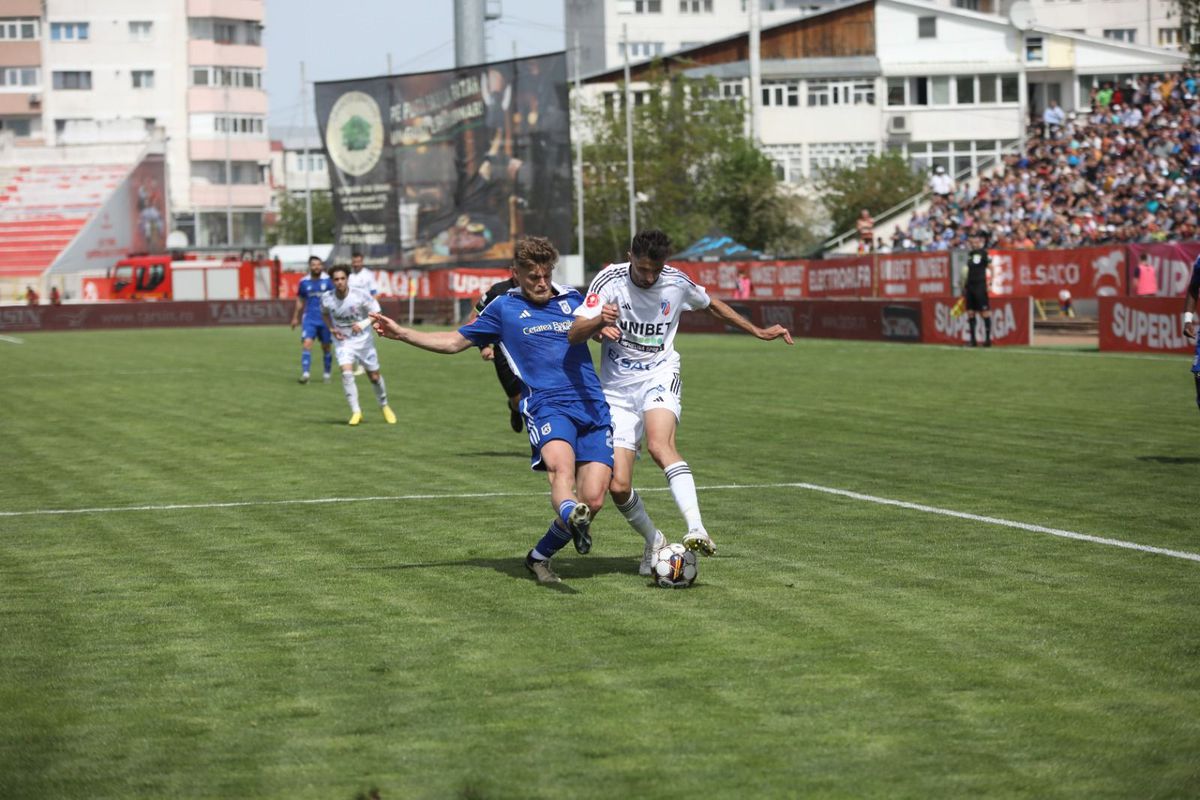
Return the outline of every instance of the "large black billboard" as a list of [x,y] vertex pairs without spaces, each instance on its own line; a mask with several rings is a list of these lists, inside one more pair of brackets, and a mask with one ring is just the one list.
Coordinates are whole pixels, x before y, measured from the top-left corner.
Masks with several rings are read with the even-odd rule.
[[515,238],[523,234],[548,236],[563,253],[569,250],[571,239],[572,175],[565,54],[555,54],[435,72],[315,83],[316,115],[329,166],[336,223],[336,257],[344,259],[352,248],[364,252],[368,266],[387,269],[510,263]]

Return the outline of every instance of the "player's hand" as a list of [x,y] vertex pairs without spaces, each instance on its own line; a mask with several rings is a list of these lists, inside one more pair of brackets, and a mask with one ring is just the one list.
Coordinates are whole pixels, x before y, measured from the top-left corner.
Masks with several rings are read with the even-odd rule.
[[618,341],[621,337],[621,331],[616,325],[607,325],[599,331],[598,336],[600,341],[608,340],[611,341]]
[[495,359],[494,346],[492,345],[485,345],[480,351],[482,359],[486,361],[491,361]]
[[339,341],[343,341],[346,337],[340,330],[335,329],[331,329],[331,333],[334,338]]
[[788,330],[781,325],[777,324],[765,329],[760,329],[756,335],[762,340],[767,341],[773,340],[777,338],[783,338],[788,345],[794,344],[792,335]]
[[298,323],[297,319],[293,318],[290,325],[291,329],[293,330],[297,327]]
[[351,327],[351,332],[355,334],[360,333],[366,329],[365,323],[354,323]]
[[1197,326],[1195,322],[1189,322],[1184,324],[1183,329],[1184,336],[1189,339],[1195,339]]
[[375,332],[380,336],[386,338],[399,340],[402,336],[403,328],[398,323],[378,312],[371,312],[369,315],[372,321]]
[[619,308],[617,304],[613,303],[607,303],[603,305],[600,317],[606,325],[616,322],[619,316]]

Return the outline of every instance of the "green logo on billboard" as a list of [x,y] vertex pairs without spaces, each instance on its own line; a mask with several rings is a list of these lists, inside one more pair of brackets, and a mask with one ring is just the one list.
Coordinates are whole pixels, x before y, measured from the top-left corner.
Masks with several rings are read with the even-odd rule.
[[354,176],[361,176],[373,169],[378,162],[382,153],[384,137],[384,129],[382,117],[378,104],[370,95],[359,91],[352,91],[344,94],[335,102],[328,117],[325,134],[326,147],[335,166],[344,173]]

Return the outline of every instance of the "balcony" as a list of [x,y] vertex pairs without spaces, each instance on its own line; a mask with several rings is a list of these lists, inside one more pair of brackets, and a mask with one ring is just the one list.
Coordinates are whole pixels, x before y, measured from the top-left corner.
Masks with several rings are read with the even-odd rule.
[[225,112],[267,115],[268,111],[268,102],[266,93],[261,90],[229,87],[228,92],[228,107],[226,103],[226,91],[224,87],[189,87],[187,97],[189,113],[208,112]]
[[[21,87],[23,91],[0,92],[0,115],[19,115],[38,116],[42,115],[41,94],[40,87]],[[34,103],[32,98],[38,98],[38,102]]]
[[[270,144],[268,138],[240,138],[232,135],[228,140],[229,158],[234,161],[248,161],[265,162],[270,159]],[[189,156],[190,160],[213,161],[223,161],[226,157],[226,139],[215,134],[213,138],[199,139],[193,136],[189,142]]]
[[193,181],[190,188],[192,206],[199,208],[223,208],[230,206],[241,208],[264,208],[269,204],[271,197],[271,188],[267,185],[250,185],[236,184],[229,186]]
[[265,5],[263,0],[187,0],[187,13],[189,17],[209,17],[239,20],[263,21],[265,14]]
[[210,40],[193,39],[188,41],[188,64],[200,66],[227,66],[264,68],[266,64],[266,52],[263,46],[220,44]]

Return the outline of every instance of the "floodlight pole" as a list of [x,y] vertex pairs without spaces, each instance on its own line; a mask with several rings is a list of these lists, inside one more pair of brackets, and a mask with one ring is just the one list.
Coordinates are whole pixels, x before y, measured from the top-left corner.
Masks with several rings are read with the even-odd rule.
[[582,119],[580,107],[581,99],[580,54],[579,31],[575,30],[573,37],[573,53],[575,80],[575,93],[573,105],[573,112],[575,116],[574,125],[576,140],[576,166],[575,170],[577,221],[577,246],[581,264],[585,269],[584,218],[583,148],[581,127]]
[[300,64],[301,90],[303,145],[301,166],[304,172],[304,180],[307,246],[309,258],[313,253],[313,232],[312,203],[310,182],[309,155],[307,133],[307,86],[305,64],[302,60]]
[[631,74],[629,58],[629,45],[627,24],[622,25],[622,35],[624,46],[624,89],[627,150],[627,174],[629,217],[630,242],[636,234],[637,216],[634,167],[632,90],[631,92]]

